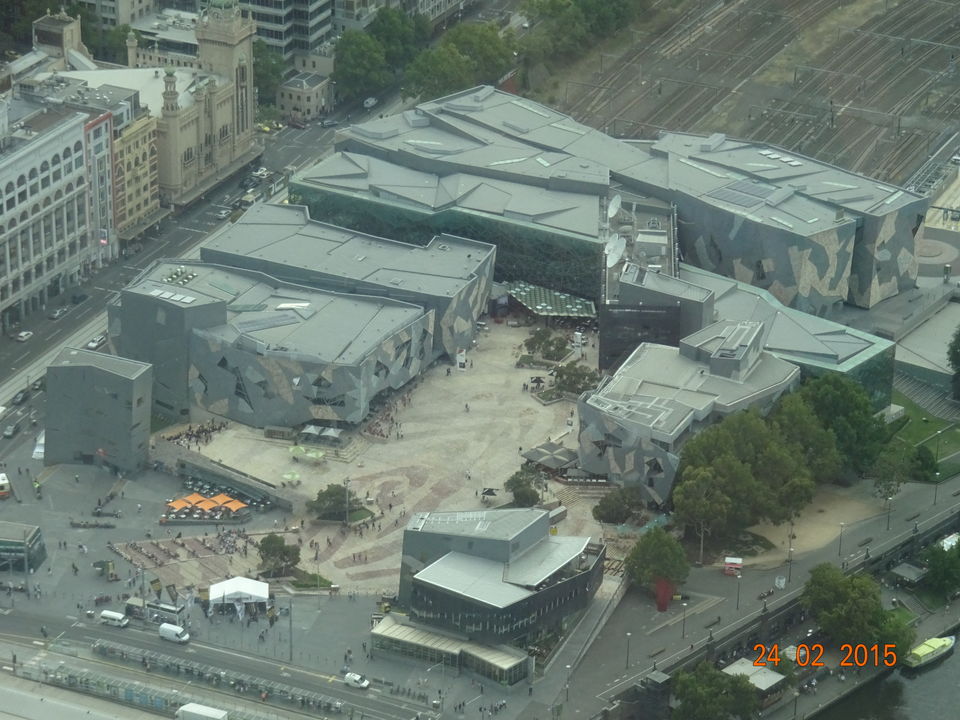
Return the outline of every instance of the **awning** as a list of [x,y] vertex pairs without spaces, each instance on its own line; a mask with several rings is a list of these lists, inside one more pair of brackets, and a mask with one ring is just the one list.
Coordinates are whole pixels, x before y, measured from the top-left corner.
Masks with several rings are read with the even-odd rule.
[[195,504],[195,507],[204,510],[211,510],[219,506],[219,503],[214,502],[212,499],[205,499],[200,502]]
[[218,505],[223,505],[235,499],[225,494],[222,493],[210,499]]
[[191,507],[191,503],[188,502],[184,499],[177,499],[167,504],[171,509],[176,510],[180,510],[186,508]]
[[577,317],[592,318],[596,317],[596,310],[593,302],[576,296],[523,282],[506,284],[511,296],[534,314],[544,317]]
[[269,597],[269,584],[244,577],[235,577],[210,586],[209,597],[211,604],[232,604],[237,601],[246,602],[266,602]]
[[183,498],[186,502],[192,505],[195,505],[207,499],[202,495],[198,493],[194,493],[184,498]]
[[225,504],[222,506],[234,512],[236,512],[247,507],[247,504],[235,499],[230,502]]

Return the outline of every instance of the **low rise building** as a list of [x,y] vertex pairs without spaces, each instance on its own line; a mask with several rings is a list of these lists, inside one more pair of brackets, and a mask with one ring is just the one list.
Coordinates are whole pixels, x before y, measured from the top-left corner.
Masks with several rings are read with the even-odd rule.
[[153,373],[149,364],[90,350],[65,347],[49,366],[46,373],[48,408],[45,432],[44,465],[71,463],[97,464],[123,471],[135,471],[144,468],[149,456]]
[[[7,521],[0,521],[0,569],[23,572],[25,581],[18,583],[22,585],[29,581],[28,573],[32,573],[39,568],[47,557],[47,553],[41,529],[37,526]],[[8,577],[9,582],[13,585],[17,582],[14,578]],[[32,588],[28,586],[28,592],[32,592]]]
[[430,629],[455,632],[470,641],[490,645],[502,644],[526,648],[544,637],[561,635],[572,627],[581,612],[588,606],[602,581],[606,546],[588,537],[569,537],[552,534],[548,511],[533,508],[459,512],[417,512],[404,529],[399,596],[399,602],[413,622]]
[[331,95],[331,84],[327,76],[314,72],[301,71],[283,82],[277,90],[277,108],[284,116],[301,120],[313,120],[325,115],[333,106],[333,101]]

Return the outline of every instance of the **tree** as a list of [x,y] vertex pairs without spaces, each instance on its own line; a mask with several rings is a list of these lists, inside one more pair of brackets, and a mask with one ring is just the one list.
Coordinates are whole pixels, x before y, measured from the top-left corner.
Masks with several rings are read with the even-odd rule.
[[674,693],[679,704],[674,710],[671,717],[675,720],[726,720],[731,717],[746,720],[754,717],[759,707],[759,700],[756,690],[745,675],[729,675],[722,672],[708,662],[702,662],[691,672],[679,672],[676,678]]
[[261,540],[258,545],[258,550],[262,563],[263,568],[268,571],[279,571],[283,574],[287,573],[288,569],[298,564],[300,559],[300,548],[295,545],[287,545],[282,537],[274,533],[270,533]]
[[865,390],[853,380],[838,373],[830,372],[806,383],[800,392],[813,410],[823,427],[833,431],[837,446],[846,467],[861,475],[871,467],[879,455],[885,440],[885,429],[882,421],[875,416],[869,397]]
[[704,544],[705,536],[716,528],[724,526],[730,509],[730,499],[723,491],[710,468],[689,468],[684,476],[683,481],[673,489],[673,503],[676,517],[682,522],[693,526],[699,538],[699,564],[703,564]]
[[386,64],[396,73],[401,72],[412,60],[420,49],[424,47],[429,39],[429,31],[425,38],[414,17],[396,8],[381,7],[365,30],[383,47]]
[[913,481],[926,482],[937,481],[938,464],[937,459],[932,451],[925,445],[918,445],[916,449],[914,461],[914,466]]
[[575,361],[556,366],[555,371],[555,387],[557,391],[578,395],[596,387],[600,381],[599,374],[594,370]]
[[530,465],[524,465],[505,482],[504,488],[513,494],[513,504],[518,507],[531,507],[539,502],[540,498],[539,494],[535,488],[536,483],[542,480],[540,472]]
[[531,354],[542,354],[545,350],[550,342],[553,333],[547,328],[538,328],[527,338],[523,342],[525,348]]
[[411,97],[419,96],[438,98],[473,86],[476,67],[472,60],[458,51],[454,45],[442,44],[438,47],[422,51],[408,66],[405,78],[404,95]]
[[949,550],[944,549],[940,543],[935,543],[927,548],[923,556],[927,568],[927,572],[923,580],[924,584],[937,593],[948,596],[960,587],[960,544],[955,545]]
[[[306,502],[307,509],[315,514],[319,519],[336,520],[344,520],[347,488],[346,486],[337,484],[328,484],[325,490],[318,491],[316,499]],[[350,513],[363,507],[362,503],[356,494],[350,493]]]
[[285,64],[281,54],[268,46],[262,39],[256,39],[253,44],[254,70],[254,84],[257,90],[260,104],[276,105],[276,98],[278,89],[283,80],[285,69]]
[[871,577],[866,575],[846,576],[836,565],[825,563],[813,568],[800,601],[812,615],[827,637],[836,643],[851,642],[865,643],[879,641],[884,619],[879,587]]
[[337,85],[338,94],[347,101],[365,97],[378,92],[389,84],[391,77],[386,61],[383,47],[372,37],[364,32],[353,30],[346,30],[337,43],[336,50],[335,68],[332,76]]
[[879,455],[868,473],[873,477],[876,490],[879,497],[889,499],[897,494],[902,484],[913,479],[916,469],[916,452],[914,448],[895,439]]
[[953,373],[952,383],[954,399],[960,399],[960,325],[954,332],[947,349],[947,356],[948,364]]
[[592,514],[595,519],[600,522],[618,524],[627,522],[637,509],[643,507],[643,501],[638,489],[616,488],[602,497],[598,503],[592,509]]
[[782,397],[770,417],[770,422],[774,425],[783,441],[793,445],[796,454],[801,457],[813,480],[817,483],[832,482],[836,480],[842,466],[842,460],[836,444],[836,440],[831,431],[822,425],[810,405],[800,393],[791,393]]
[[446,33],[443,38],[443,43],[452,45],[464,56],[472,60],[475,67],[472,85],[484,84],[494,85],[513,67],[513,49],[505,40],[496,25],[489,23],[483,24],[467,23],[458,25]]
[[666,580],[676,585],[682,583],[689,573],[689,567],[682,547],[676,539],[660,527],[655,527],[644,534],[631,550],[625,561],[626,572],[634,583],[651,586],[658,580]]

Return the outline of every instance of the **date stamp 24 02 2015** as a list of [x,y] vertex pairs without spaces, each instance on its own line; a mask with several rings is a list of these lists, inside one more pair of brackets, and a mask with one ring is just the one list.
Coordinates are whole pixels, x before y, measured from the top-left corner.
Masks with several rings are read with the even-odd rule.
[[[839,668],[889,667],[896,667],[898,661],[895,644],[855,644],[845,643],[840,645],[841,658]],[[823,658],[825,652],[823,644],[818,643],[796,645],[796,651],[793,658],[783,657],[792,660],[798,667],[826,667]],[[752,649],[758,654],[753,663],[757,667],[778,666],[781,661],[781,649],[777,643],[769,645],[758,643]]]

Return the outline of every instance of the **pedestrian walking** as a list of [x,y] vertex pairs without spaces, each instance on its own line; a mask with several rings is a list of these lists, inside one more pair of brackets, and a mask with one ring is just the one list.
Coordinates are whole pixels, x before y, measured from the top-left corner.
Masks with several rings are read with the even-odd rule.
[[138,503],[137,506],[137,510],[138,514],[142,512],[142,504]]
[[469,413],[470,411],[469,404],[465,403],[465,412]]
[[75,483],[79,484],[79,475],[77,474],[75,474],[74,479],[75,479]]
[[46,638],[48,637],[48,633],[46,628],[45,625],[41,625],[41,626],[40,630],[43,637]]

